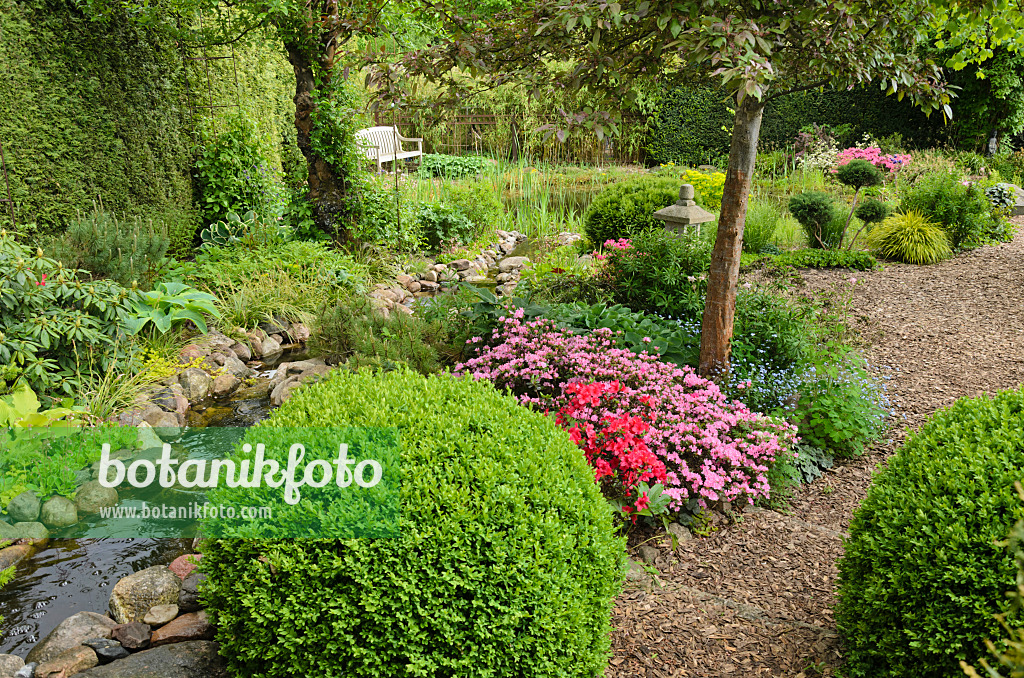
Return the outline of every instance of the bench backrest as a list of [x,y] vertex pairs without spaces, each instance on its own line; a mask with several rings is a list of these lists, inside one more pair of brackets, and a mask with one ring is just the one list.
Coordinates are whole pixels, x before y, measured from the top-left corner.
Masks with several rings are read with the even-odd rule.
[[369,144],[378,147],[376,150],[372,148],[366,148],[364,151],[367,157],[372,159],[379,156],[383,156],[392,155],[401,151],[400,143],[397,138],[397,128],[390,126],[378,126],[360,130],[355,133],[355,137],[357,141],[364,140]]

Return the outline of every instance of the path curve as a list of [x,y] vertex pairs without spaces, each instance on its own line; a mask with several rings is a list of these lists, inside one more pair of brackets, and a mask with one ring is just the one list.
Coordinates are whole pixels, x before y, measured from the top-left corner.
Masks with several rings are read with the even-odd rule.
[[[888,263],[883,270],[864,273],[844,271],[803,271],[803,294],[813,295],[829,289],[851,290],[850,320],[868,344],[863,351],[869,362],[889,368],[888,392],[901,424],[870,452],[834,469],[815,482],[800,488],[786,512],[757,510],[744,514],[736,524],[715,513],[715,531],[706,538],[687,541],[673,553],[667,541],[660,543],[656,577],[640,575],[628,583],[613,612],[613,656],[607,678],[750,676],[834,676],[843,656],[832,613],[838,561],[849,520],[865,494],[873,473],[902,440],[908,427],[917,428],[929,414],[963,396],[975,396],[1024,384],[1024,232],[1011,242],[965,253],[931,267]],[[1024,227],[1024,217],[1014,222]]]

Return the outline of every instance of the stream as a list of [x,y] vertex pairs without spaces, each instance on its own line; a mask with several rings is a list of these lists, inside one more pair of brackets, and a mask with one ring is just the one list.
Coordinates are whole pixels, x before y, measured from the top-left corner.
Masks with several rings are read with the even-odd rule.
[[[36,643],[52,631],[61,622],[81,610],[106,614],[111,588],[123,577],[149,567],[168,564],[178,557],[192,552],[192,539],[142,539],[136,538],[82,539],[53,539],[45,548],[18,564],[15,578],[0,591],[0,654],[13,654],[24,658]],[[222,402],[207,400],[188,412],[188,427],[183,430],[182,437],[189,439],[190,454],[203,454],[205,439],[218,440],[213,431],[203,434],[206,427],[248,427],[267,417],[271,409],[269,395],[251,396],[252,389],[240,389],[232,398]],[[258,376],[269,379],[278,363],[306,358],[305,352],[289,352],[272,363],[263,363]]]

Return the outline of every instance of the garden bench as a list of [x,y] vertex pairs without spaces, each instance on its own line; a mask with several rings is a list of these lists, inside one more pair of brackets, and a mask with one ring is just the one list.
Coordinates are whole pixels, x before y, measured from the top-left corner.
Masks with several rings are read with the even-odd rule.
[[[390,126],[378,126],[360,130],[355,133],[356,140],[368,158],[376,161],[378,172],[382,171],[382,163],[395,161],[422,156],[422,138],[407,138],[400,135],[396,127]],[[417,142],[417,151],[403,151],[401,142]]]

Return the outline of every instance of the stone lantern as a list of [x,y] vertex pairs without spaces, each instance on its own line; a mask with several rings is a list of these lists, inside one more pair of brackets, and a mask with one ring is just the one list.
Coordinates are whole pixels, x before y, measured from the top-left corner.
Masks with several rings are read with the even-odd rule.
[[715,215],[698,206],[693,199],[695,194],[694,187],[689,184],[683,184],[680,189],[678,201],[674,204],[656,211],[653,216],[663,222],[666,229],[680,235],[685,235],[691,225],[695,225],[699,237],[702,223],[715,220]]

